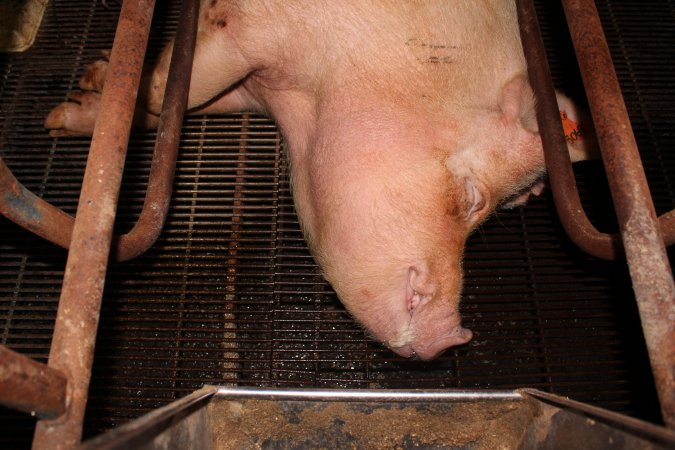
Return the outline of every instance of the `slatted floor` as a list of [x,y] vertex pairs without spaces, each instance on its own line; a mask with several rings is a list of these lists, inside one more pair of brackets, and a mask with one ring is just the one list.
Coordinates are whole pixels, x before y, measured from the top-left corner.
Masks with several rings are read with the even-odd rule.
[[[370,341],[345,312],[306,249],[293,208],[281,138],[272,121],[262,117],[244,114],[225,117],[189,117],[185,123],[170,214],[162,237],[148,253],[134,261],[111,265],[107,281],[84,435],[95,435],[187,394],[205,383],[250,386],[365,388],[495,388],[534,387],[650,420],[658,420],[658,410],[627,272],[622,265],[599,261],[576,250],[563,234],[548,193],[522,209],[498,214],[470,238],[465,262],[466,284],[462,313],[475,338],[468,346],[448,352],[431,364],[404,360]],[[119,3],[94,0],[51,0],[35,46],[27,53],[0,57],[0,154],[27,188],[74,214],[89,143],[83,138],[50,138],[41,125],[46,113],[76,87],[83,65],[111,46]],[[675,133],[675,8],[671,0],[597,1],[629,109],[659,213],[675,207]],[[47,356],[66,254],[0,217],[0,343],[44,362]],[[559,5],[541,0],[537,4],[557,86],[577,96],[580,86]],[[136,133],[132,139],[116,229],[127,232],[140,211],[154,133]],[[599,163],[585,163],[576,169],[584,201],[594,222],[602,229],[613,230],[603,172]],[[34,421],[26,415],[0,409],[0,448],[28,448]],[[177,24],[177,3],[160,1],[148,53],[154,57]]]

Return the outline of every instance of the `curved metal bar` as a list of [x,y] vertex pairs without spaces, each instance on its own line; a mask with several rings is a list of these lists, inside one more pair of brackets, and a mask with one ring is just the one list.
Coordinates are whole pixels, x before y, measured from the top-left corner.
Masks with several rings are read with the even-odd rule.
[[[199,1],[195,0],[184,1],[181,21],[176,33],[163,104],[143,208],[137,222],[129,233],[114,237],[111,249],[111,257],[117,261],[126,261],[141,255],[155,243],[165,223],[171,198],[181,127],[187,102],[197,30]],[[71,236],[75,221],[73,217],[33,194],[18,181],[0,158],[0,213],[19,225],[64,248],[69,248]]]
[[572,165],[560,118],[555,91],[534,5],[531,0],[517,0],[518,15],[524,52],[528,63],[528,73],[531,85],[537,97],[536,109],[539,128],[544,150],[545,161],[557,212],[565,230],[575,244],[588,253],[599,258],[612,260],[622,253],[619,236],[601,233],[592,225],[583,210],[572,169]]
[[66,249],[70,246],[70,242],[74,220],[71,216],[37,196],[27,189],[17,180],[0,157],[0,213],[20,226]]
[[111,252],[114,259],[118,261],[130,260],[144,253],[154,244],[160,234],[166,219],[170,203],[182,123],[186,109],[196,40],[199,11],[199,0],[184,0],[180,16],[181,20],[176,32],[163,103],[144,204],[138,221],[129,233],[115,238]]

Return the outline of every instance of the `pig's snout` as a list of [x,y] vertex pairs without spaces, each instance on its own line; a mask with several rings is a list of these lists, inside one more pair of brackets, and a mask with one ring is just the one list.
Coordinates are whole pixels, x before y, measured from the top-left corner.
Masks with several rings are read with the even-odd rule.
[[[473,335],[471,331],[458,324],[448,332],[428,342],[415,338],[415,332],[407,329],[400,335],[386,343],[391,350],[400,355],[406,357],[414,357],[426,361],[431,360],[439,356],[446,350],[451,347],[461,345],[470,341]],[[400,338],[407,339],[407,342],[402,343]]]
[[438,292],[431,292],[426,295],[415,289],[415,285],[427,285],[425,276],[415,269],[410,269],[406,300],[407,318],[402,315],[392,322],[398,323],[398,329],[394,329],[393,337],[385,338],[385,343],[391,350],[404,357],[416,357],[422,360],[430,360],[435,358],[448,348],[464,344],[471,340],[473,332],[461,326],[461,319],[457,310],[457,301],[450,300],[456,298],[457,293],[442,295]]

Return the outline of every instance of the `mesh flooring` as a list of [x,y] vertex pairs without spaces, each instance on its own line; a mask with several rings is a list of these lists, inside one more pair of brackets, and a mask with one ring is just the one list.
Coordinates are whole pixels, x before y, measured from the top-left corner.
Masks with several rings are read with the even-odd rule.
[[[499,388],[534,387],[649,420],[658,420],[658,409],[627,271],[622,265],[598,261],[573,248],[561,229],[548,193],[524,208],[498,214],[469,239],[465,264],[466,284],[462,313],[475,338],[468,346],[448,352],[431,364],[404,360],[370,341],[345,312],[308,253],[294,214],[281,138],[272,122],[264,117],[243,114],[224,117],[189,117],[184,126],[171,211],[164,231],[154,248],[133,262],[111,265],[107,280],[84,436],[95,435],[187,394],[206,383],[253,386],[361,388]],[[84,64],[112,45],[119,3],[93,0],[51,0],[35,45],[28,53],[0,56],[0,152],[8,165],[27,188],[74,214],[88,148],[87,138],[50,138],[41,126],[44,116],[76,86]],[[598,3],[659,214],[674,208],[675,136],[675,9],[672,1],[602,1]],[[66,254],[0,217],[0,343],[43,362],[47,358]],[[560,6],[541,0],[538,7],[556,83],[573,96],[579,96],[580,86]],[[155,134],[137,132],[132,138],[117,224],[118,232],[128,231],[140,211]],[[613,230],[608,194],[601,165],[592,161],[576,168],[583,199],[593,221],[603,230]],[[35,422],[27,415],[0,409],[0,448],[28,448]],[[154,57],[177,24],[177,3],[159,2],[148,55]]]

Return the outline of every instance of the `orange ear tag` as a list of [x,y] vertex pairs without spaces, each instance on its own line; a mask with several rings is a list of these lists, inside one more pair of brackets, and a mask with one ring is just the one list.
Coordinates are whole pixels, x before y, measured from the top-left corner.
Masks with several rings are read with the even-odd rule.
[[568,117],[566,111],[560,111],[560,115],[561,119],[566,140],[571,144],[575,143],[577,141],[583,137],[583,134],[580,125],[576,122]]

